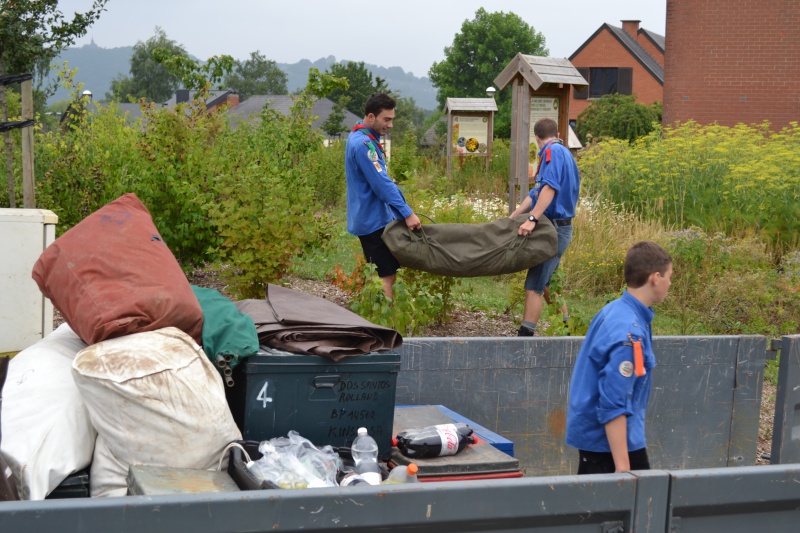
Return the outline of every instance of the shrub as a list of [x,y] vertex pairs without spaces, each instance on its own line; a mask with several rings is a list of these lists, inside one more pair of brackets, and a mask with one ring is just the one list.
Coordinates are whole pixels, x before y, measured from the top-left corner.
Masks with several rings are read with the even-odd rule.
[[753,229],[770,244],[775,264],[779,263],[783,253],[794,248],[800,240],[800,128],[796,122],[778,132],[771,132],[768,123],[747,126],[742,124],[731,128],[714,125],[701,127],[691,122],[656,131],[630,145],[616,141],[603,142],[578,160],[586,189],[634,212],[657,219],[669,226],[685,227],[696,226],[710,232],[721,232],[731,236]]
[[607,94],[594,101],[583,111],[578,116],[576,127],[576,133],[584,144],[609,137],[630,142],[649,133],[655,129],[654,123],[660,123],[661,119],[658,106],[648,106],[636,102],[636,95]]
[[308,159],[320,154],[321,136],[312,130],[311,110],[316,81],[312,72],[308,87],[297,97],[289,115],[285,116],[269,108],[263,110],[257,124],[243,124],[220,140],[216,154],[217,174],[214,185],[217,202],[208,208],[223,240],[217,250],[221,263],[232,267],[222,271],[223,278],[237,298],[262,297],[267,284],[278,281],[289,272],[293,257],[319,234],[319,222],[311,213],[315,204],[313,180],[309,178],[308,169],[316,164]]
[[[90,115],[82,113],[72,115],[73,119],[63,131],[38,132],[35,144],[35,171],[37,204],[38,208],[51,209],[59,218],[57,227],[58,235],[62,234],[101,207],[126,192],[121,181],[129,176],[138,174],[142,164],[134,147],[140,134],[137,130],[126,125],[125,119],[115,106],[98,108]],[[156,206],[144,204],[153,212]]]

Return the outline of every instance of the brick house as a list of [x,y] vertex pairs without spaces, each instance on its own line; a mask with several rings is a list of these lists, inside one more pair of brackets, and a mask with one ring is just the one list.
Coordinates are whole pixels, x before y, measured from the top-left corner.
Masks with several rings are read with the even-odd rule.
[[647,105],[663,99],[665,48],[665,37],[639,27],[640,20],[623,20],[621,28],[605,23],[591,36],[568,58],[590,85],[580,90],[574,87],[570,99],[570,121],[573,125],[579,114],[590,105],[592,99],[599,98],[605,94],[617,93],[630,95],[635,93],[637,102]]
[[800,4],[797,0],[739,0],[733,4],[727,0],[667,0],[666,45],[663,123],[667,125],[692,119],[703,125],[715,122],[727,126],[756,123],[768,120],[776,131],[800,118],[800,97],[797,92],[800,81]]

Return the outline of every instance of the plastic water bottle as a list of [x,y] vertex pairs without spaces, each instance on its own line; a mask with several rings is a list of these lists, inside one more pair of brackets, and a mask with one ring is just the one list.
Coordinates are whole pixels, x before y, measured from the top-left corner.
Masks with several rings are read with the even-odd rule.
[[363,477],[366,481],[372,485],[379,485],[382,480],[381,470],[378,464],[378,447],[376,441],[369,435],[366,428],[362,427],[358,429],[358,433],[351,446],[351,452],[355,465],[355,471]]
[[337,477],[337,481],[340,487],[359,485],[357,484],[369,484],[362,476],[353,470],[343,470]]
[[390,484],[413,483],[420,482],[417,476],[418,466],[411,462],[408,466],[397,466],[391,470],[388,477],[382,484]]

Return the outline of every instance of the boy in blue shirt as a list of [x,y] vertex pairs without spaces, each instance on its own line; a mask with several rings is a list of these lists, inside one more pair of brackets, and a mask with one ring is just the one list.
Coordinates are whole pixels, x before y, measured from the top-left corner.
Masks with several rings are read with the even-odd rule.
[[558,138],[558,126],[555,120],[548,118],[541,118],[534,125],[534,139],[538,147],[539,166],[537,170],[533,187],[517,208],[509,215],[512,219],[523,213],[528,213],[528,219],[517,229],[520,236],[530,235],[543,214],[555,225],[558,237],[557,256],[529,269],[525,281],[525,300],[522,323],[518,331],[518,336],[533,336],[543,308],[543,297],[553,274],[558,267],[561,259],[572,239],[573,232],[572,223],[580,190],[580,178],[577,165],[570,151]]
[[649,469],[645,435],[645,413],[651,387],[651,372],[656,363],[652,348],[651,324],[654,316],[653,305],[664,300],[671,284],[672,260],[668,252],[654,242],[644,241],[635,244],[628,250],[624,266],[624,276],[627,288],[622,297],[606,305],[593,319],[577,357],[571,380],[565,443],[579,450],[579,474],[609,473]]

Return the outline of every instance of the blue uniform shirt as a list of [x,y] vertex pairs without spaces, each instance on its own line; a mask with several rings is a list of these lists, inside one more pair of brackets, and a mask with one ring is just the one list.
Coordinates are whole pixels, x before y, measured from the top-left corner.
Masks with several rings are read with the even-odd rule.
[[[367,235],[383,228],[395,219],[403,219],[411,215],[412,211],[396,184],[392,181],[387,172],[385,159],[377,144],[369,138],[364,129],[359,129],[349,135],[346,147],[345,162],[347,197],[347,228],[349,233],[358,236]],[[377,138],[377,134],[369,130]]]
[[574,158],[568,148],[564,147],[560,142],[550,141],[538,152],[541,162],[534,186],[529,192],[532,202],[531,211],[536,204],[543,185],[548,185],[555,190],[556,194],[553,200],[544,212],[545,216],[552,220],[574,218],[580,187],[580,180],[578,168]]
[[[621,415],[627,416],[627,436],[628,452],[646,448],[645,427],[645,412],[651,390],[651,371],[655,366],[655,357],[652,350],[651,322],[655,313],[626,291],[620,298],[608,304],[594,317],[577,357],[570,386],[566,434],[566,444],[581,450],[595,452],[611,452],[604,425]],[[639,378],[634,374],[633,353],[629,333],[633,340],[641,340],[646,373]]]

